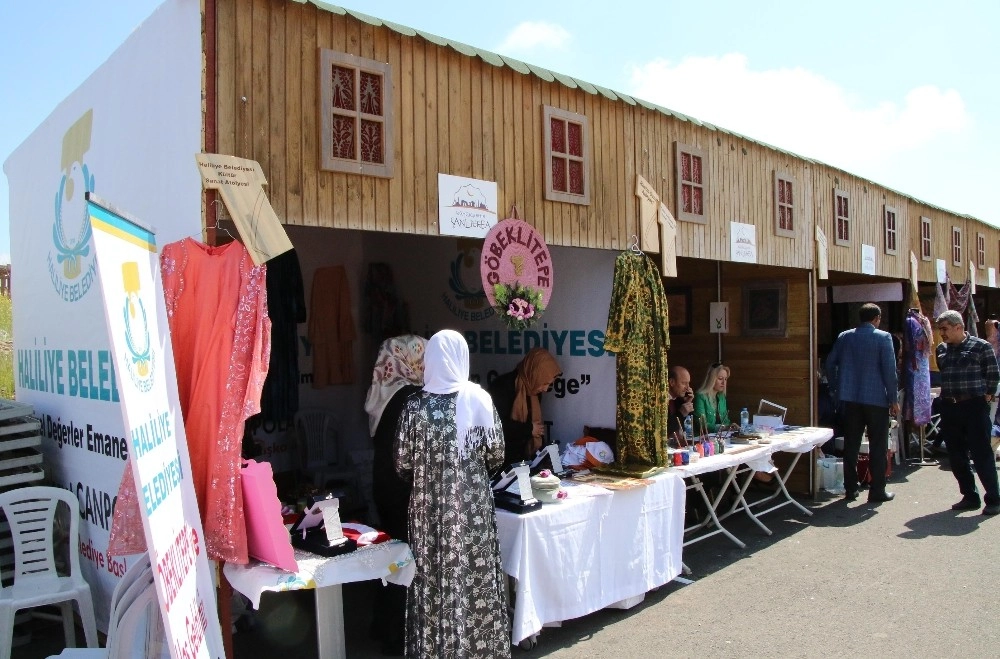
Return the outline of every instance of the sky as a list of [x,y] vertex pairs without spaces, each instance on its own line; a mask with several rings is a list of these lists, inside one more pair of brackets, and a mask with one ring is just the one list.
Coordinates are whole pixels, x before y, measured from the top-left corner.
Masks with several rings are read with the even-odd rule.
[[[1000,179],[1000,120],[1000,3],[995,0],[842,0],[834,4],[796,0],[710,0],[522,1],[487,3],[473,1],[341,0],[345,7],[506,55],[632,95],[794,153],[829,164],[934,205],[1000,226],[995,190]],[[88,77],[159,4],[161,0],[54,0],[47,2],[0,0],[0,162],[6,159],[64,99]],[[0,184],[0,263],[10,263],[9,197],[5,175]]]

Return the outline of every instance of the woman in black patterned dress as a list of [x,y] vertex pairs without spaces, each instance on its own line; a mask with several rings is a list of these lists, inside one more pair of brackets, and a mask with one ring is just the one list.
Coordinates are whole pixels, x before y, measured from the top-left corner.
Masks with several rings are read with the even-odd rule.
[[443,330],[430,338],[425,354],[424,389],[408,398],[398,424],[395,467],[402,477],[412,477],[409,538],[417,570],[407,597],[406,656],[415,659],[435,658],[510,657],[511,641],[493,501],[488,472],[503,463],[504,445],[501,423],[488,394],[480,386],[469,381],[469,352],[464,336],[452,330]]

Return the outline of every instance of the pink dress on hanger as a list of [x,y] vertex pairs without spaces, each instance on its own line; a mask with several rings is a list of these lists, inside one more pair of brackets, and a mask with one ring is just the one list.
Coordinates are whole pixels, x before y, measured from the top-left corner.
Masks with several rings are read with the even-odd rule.
[[[254,266],[246,249],[237,241],[215,248],[189,238],[164,246],[161,256],[161,270],[180,400],[191,463],[192,476],[205,536],[208,558],[241,564],[248,563],[246,530],[243,511],[240,468],[244,420],[260,411],[260,397],[268,366],[270,347],[270,322],[268,318],[265,279],[266,265]],[[137,499],[129,466],[120,488],[109,546],[111,554],[129,554],[146,549]]]

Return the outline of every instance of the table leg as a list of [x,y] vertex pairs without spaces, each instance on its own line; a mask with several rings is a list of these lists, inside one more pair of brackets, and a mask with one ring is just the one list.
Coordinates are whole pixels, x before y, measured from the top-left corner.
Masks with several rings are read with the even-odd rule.
[[710,525],[715,526],[715,530],[699,535],[684,542],[684,547],[719,533],[724,534],[741,549],[747,546],[723,526],[716,514],[716,510],[722,498],[722,494],[731,482],[736,470],[731,470],[719,494],[714,501],[710,500],[705,491],[703,485],[696,475],[689,477],[690,483],[686,488],[696,490],[702,498],[708,511],[709,518],[703,522],[685,529],[685,533],[703,528]]
[[783,495],[784,500],[770,507],[756,513],[756,515],[762,515],[773,511],[790,504],[795,506],[801,511],[807,515],[812,516],[812,512],[803,506],[791,496],[786,487],[785,483],[790,476],[802,454],[797,452],[783,474],[780,472],[775,472],[775,479],[778,485],[778,490],[771,494],[759,500],[753,502],[750,507],[759,507]]
[[340,584],[315,588],[316,620],[317,627],[318,655],[319,659],[347,659],[346,650],[343,611],[342,588]]

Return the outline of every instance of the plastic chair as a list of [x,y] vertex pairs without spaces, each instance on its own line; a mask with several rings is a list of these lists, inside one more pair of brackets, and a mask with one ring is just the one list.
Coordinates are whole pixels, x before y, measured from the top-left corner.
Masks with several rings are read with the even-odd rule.
[[[76,640],[72,603],[76,601],[85,634],[88,648],[98,648],[98,636],[90,586],[82,576],[79,561],[79,503],[75,496],[61,488],[44,486],[31,486],[0,493],[0,512],[6,517],[14,546],[15,560],[12,586],[0,588],[0,640],[0,659],[10,659],[15,614],[18,610],[53,604],[58,605],[62,616],[65,640],[68,647],[74,647]],[[56,569],[55,550],[56,510],[61,502],[69,508],[68,547],[70,574],[62,577]]]
[[328,481],[335,479],[345,481],[356,489],[357,483],[356,475],[352,470],[344,468],[339,461],[339,422],[335,415],[323,408],[303,408],[296,414],[295,421],[296,444],[299,457],[299,467],[304,473],[312,475],[314,485],[321,488],[325,487]]

